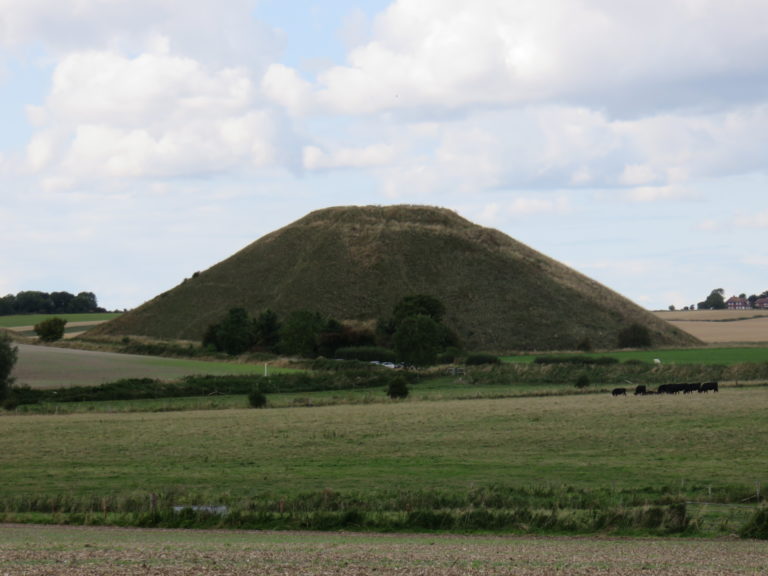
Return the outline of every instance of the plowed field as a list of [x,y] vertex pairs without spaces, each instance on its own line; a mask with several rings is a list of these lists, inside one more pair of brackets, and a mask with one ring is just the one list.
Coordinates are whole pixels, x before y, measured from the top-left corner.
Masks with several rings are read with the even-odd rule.
[[591,575],[631,576],[638,575],[764,575],[768,567],[768,542],[727,540],[551,538],[331,533],[219,532],[140,530],[0,525],[0,574],[75,576],[107,575],[124,576],[143,575],[170,576],[196,574],[237,576],[257,574],[266,576],[319,575],[360,576],[389,574],[410,575]]
[[708,344],[751,344],[768,342],[768,310],[718,310],[708,311],[697,311],[656,312],[658,317],[691,334]]

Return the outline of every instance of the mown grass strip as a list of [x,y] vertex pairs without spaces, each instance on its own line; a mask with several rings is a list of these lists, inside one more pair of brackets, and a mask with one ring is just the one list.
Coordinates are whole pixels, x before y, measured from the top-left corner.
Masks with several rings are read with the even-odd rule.
[[82,313],[80,314],[37,314],[0,316],[0,327],[11,328],[25,326],[33,326],[44,320],[54,317],[58,317],[68,321],[68,323],[81,322],[102,322],[111,320],[121,315],[120,313]]
[[[663,349],[659,350],[626,350],[603,353],[581,353],[577,355],[591,358],[608,357],[624,362],[629,360],[653,363],[658,360],[663,364],[711,364],[732,365],[742,363],[759,363],[768,362],[768,348],[762,347],[743,347],[735,348],[725,347],[719,348]],[[502,361],[509,363],[531,363],[544,354],[524,354],[526,355],[503,356]],[[572,353],[552,353],[545,356],[560,357],[578,356]]]

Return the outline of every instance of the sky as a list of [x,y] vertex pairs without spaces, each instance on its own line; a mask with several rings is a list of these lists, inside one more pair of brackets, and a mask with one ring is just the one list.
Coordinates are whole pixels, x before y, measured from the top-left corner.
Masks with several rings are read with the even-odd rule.
[[445,207],[480,225],[495,228],[594,279],[648,309],[680,308],[702,301],[716,287],[728,295],[768,291],[768,3],[764,0],[214,0],[0,0],[0,296],[25,290],[93,292],[106,309],[130,309],[223,260],[264,235],[321,208],[346,205],[420,204]]

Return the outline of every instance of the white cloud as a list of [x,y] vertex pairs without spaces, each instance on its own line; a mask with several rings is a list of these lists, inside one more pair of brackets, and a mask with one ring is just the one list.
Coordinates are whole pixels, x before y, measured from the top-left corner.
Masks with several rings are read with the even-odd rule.
[[549,198],[532,197],[524,198],[517,198],[508,205],[507,210],[509,214],[515,217],[527,216],[535,214],[564,213],[571,211],[571,204],[568,198],[563,195],[553,199]]
[[159,38],[164,38],[174,52],[184,54],[198,61],[217,66],[236,64],[263,67],[277,56],[279,43],[274,32],[250,16],[257,0],[228,0],[224,2],[212,0],[59,0],[52,2],[46,0],[0,0],[0,45],[16,46],[28,43],[41,44],[54,53],[61,54],[86,50],[111,50],[135,55],[136,51],[150,51],[158,45]]
[[653,202],[663,200],[675,200],[696,198],[699,195],[693,190],[688,188],[676,186],[647,186],[645,187],[637,187],[626,192],[625,197],[634,202]]
[[761,24],[768,18],[768,6],[760,0],[745,0],[736,4],[707,0],[694,4],[687,0],[651,0],[640,5],[595,0],[577,3],[567,0],[491,0],[473,3],[441,0],[398,0],[376,19],[372,40],[350,52],[347,64],[333,67],[319,76],[319,99],[331,109],[355,115],[408,108],[458,109],[473,106],[496,105],[511,106],[535,102],[569,101],[575,104],[613,105],[615,109],[649,110],[719,104],[729,84],[768,66],[768,39]]
[[308,111],[312,106],[312,100],[311,85],[300,77],[296,71],[281,64],[274,64],[269,67],[262,80],[261,86],[266,96],[275,102],[283,106],[293,114],[300,114]]
[[281,153],[277,150],[280,130],[273,115],[259,102],[258,93],[247,71],[241,68],[208,69],[194,60],[165,53],[145,54],[130,58],[111,52],[89,52],[68,54],[56,67],[51,91],[44,105],[34,111],[42,123],[41,130],[34,135],[27,149],[28,166],[54,185],[71,185],[94,178],[130,178],[154,176],[162,177],[232,169],[259,168],[277,163]]
[[750,214],[743,214],[734,219],[734,223],[737,228],[745,228],[768,229],[768,211],[761,211]]
[[333,168],[373,167],[387,164],[393,157],[394,151],[391,146],[382,144],[358,148],[341,148],[327,152],[316,146],[305,146],[303,153],[303,166],[309,170],[319,170]]

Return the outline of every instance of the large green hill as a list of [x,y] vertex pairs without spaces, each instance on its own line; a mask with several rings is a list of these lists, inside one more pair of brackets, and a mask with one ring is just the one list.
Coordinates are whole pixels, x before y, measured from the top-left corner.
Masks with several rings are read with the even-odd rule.
[[218,321],[233,307],[244,307],[253,315],[269,307],[281,316],[298,309],[317,311],[340,320],[370,320],[388,316],[396,302],[408,294],[429,294],[442,300],[446,308],[445,322],[454,329],[468,349],[493,351],[574,349],[587,338],[594,348],[614,348],[620,331],[635,322],[648,327],[655,345],[692,345],[698,341],[602,285],[493,229],[480,227],[445,209],[420,206],[331,207],[315,212],[252,243],[234,255],[116,319],[91,331],[92,334],[137,335],[165,338],[200,339],[208,326]]

